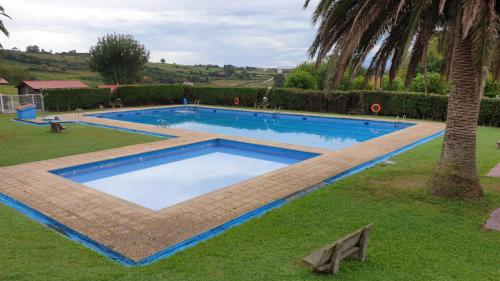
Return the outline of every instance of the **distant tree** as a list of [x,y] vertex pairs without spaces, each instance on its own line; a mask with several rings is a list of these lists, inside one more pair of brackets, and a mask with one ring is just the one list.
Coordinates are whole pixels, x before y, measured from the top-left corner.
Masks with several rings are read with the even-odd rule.
[[17,85],[22,81],[27,80],[29,77],[28,69],[18,64],[2,64],[0,67],[0,75],[10,82],[8,84]]
[[318,68],[314,63],[308,62],[304,62],[300,64],[292,71],[292,72],[296,70],[301,70],[307,72],[313,76],[314,76],[315,80],[316,80],[316,84],[313,88],[319,89],[323,89],[323,86],[326,78],[327,64],[328,63],[321,63]]
[[429,72],[427,75],[427,86],[426,85],[425,78],[424,74],[419,73],[413,80],[410,85],[410,90],[416,92],[425,92],[425,87],[427,87],[428,93],[438,94],[443,95],[447,95],[450,89],[448,82],[444,79],[442,77],[439,73],[433,72]]
[[291,72],[288,76],[286,80],[285,87],[290,88],[312,89],[315,89],[317,84],[317,80],[316,79],[313,75],[308,72],[304,70],[299,69]]
[[223,68],[225,75],[225,76],[229,78],[230,77],[234,75],[236,71],[236,68],[234,66],[229,64],[230,65],[224,65]]
[[284,86],[284,81],[285,83],[284,75],[283,73],[279,73],[274,76],[274,87],[281,88],[285,87]]
[[76,54],[77,52],[77,50],[72,50],[68,51],[68,54]]
[[167,61],[163,58],[161,58],[160,61],[160,63],[165,64],[166,62]]
[[26,52],[29,53],[39,53],[40,51],[40,50],[39,46],[35,45],[30,45],[26,47]]
[[90,49],[90,58],[89,65],[92,70],[98,72],[107,82],[116,83],[131,83],[142,80],[142,76],[146,65],[149,59],[150,53],[144,46],[134,39],[132,35],[110,34],[98,39],[98,44]]

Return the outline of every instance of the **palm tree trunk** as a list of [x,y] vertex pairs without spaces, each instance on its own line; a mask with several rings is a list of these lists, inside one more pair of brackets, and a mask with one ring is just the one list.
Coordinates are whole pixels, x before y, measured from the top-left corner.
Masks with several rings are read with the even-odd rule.
[[448,105],[448,114],[444,139],[442,154],[429,183],[429,190],[431,194],[460,198],[475,198],[483,195],[476,167],[476,134],[480,103],[481,73],[474,66],[472,56],[470,38],[457,38],[453,52],[453,62],[451,72],[451,81],[452,85]]

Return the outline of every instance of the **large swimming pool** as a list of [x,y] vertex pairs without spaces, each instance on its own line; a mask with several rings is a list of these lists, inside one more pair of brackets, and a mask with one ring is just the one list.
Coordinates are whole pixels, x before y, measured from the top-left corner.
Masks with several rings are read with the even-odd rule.
[[414,124],[367,120],[288,114],[259,112],[201,107],[182,106],[157,109],[139,110],[90,115],[96,117],[155,125],[159,124],[173,128],[177,128],[200,132],[231,135],[269,141],[323,148],[333,150],[337,150],[399,130],[403,129]]

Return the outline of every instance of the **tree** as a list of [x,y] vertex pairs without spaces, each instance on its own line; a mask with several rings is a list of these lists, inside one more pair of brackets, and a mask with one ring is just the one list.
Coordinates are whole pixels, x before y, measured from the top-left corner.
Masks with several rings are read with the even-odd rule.
[[[8,37],[9,35],[9,33],[4,24],[2,20],[0,20],[0,30],[4,35]],[[5,13],[4,7],[0,6],[0,15],[8,18],[11,19],[11,17]],[[0,43],[0,48],[2,48],[2,46]]]
[[163,58],[161,58],[160,61],[161,64],[165,64],[166,62],[167,61]]
[[16,85],[18,85],[21,81],[26,80],[27,80],[29,76],[27,75],[29,74],[27,68],[19,64],[2,64],[0,68],[0,73],[3,77],[9,81],[9,84]]
[[232,65],[228,64],[230,65],[225,65],[223,66],[223,70],[225,74],[225,75],[227,78],[231,77],[235,74],[236,70],[236,68]]
[[109,34],[99,39],[97,45],[90,49],[90,58],[89,65],[92,70],[98,72],[108,83],[133,83],[142,80],[144,70],[149,58],[150,52],[130,35],[112,34]]
[[39,53],[40,51],[40,49],[38,45],[30,45],[26,47],[26,52],[29,53]]
[[440,74],[435,72],[429,72],[427,75],[427,83],[426,84],[425,79],[424,74],[417,74],[415,78],[411,83],[409,88],[415,92],[425,92],[425,88],[427,84],[427,89],[429,93],[431,93],[443,95],[447,95],[449,91],[449,86],[446,80],[442,78]]
[[284,78],[284,74],[282,73],[276,73],[274,77],[274,87],[281,88],[285,87],[284,86],[285,79]]
[[293,71],[288,75],[286,80],[285,87],[290,88],[312,89],[316,89],[317,82],[316,78],[308,72],[304,70],[300,69],[297,69]]
[[[429,183],[430,194],[462,198],[468,197],[477,198],[483,194],[476,168],[476,132],[481,98],[490,64],[496,78],[500,77],[500,40],[498,35],[499,21],[499,9],[495,0],[379,0],[320,0],[313,14],[312,20],[315,24],[319,24],[317,34],[310,49],[310,57],[316,57],[318,64],[328,57],[332,72],[327,82],[329,89],[339,86],[346,68],[350,65],[358,65],[363,62],[375,45],[381,42],[381,46],[371,60],[367,76],[372,75],[380,81],[389,60],[389,89],[397,74],[407,51],[411,46],[410,61],[406,75],[406,86],[410,83],[416,73],[417,67],[424,59],[430,40],[438,31],[442,31],[445,40],[450,47],[444,58],[444,73],[448,74],[451,84],[448,106],[448,115],[442,153]],[[309,6],[310,0],[306,0],[304,7]]]

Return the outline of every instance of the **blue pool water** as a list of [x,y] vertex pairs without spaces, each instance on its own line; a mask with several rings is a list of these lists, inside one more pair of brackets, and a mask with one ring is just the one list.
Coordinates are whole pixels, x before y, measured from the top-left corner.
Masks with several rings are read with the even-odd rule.
[[315,156],[316,154],[243,143],[218,139],[184,146],[177,147],[99,162],[51,171],[53,173],[95,189],[153,210],[158,210],[222,188],[287,166]]
[[407,123],[400,123],[396,126],[394,122],[390,122],[340,118],[321,117],[301,115],[283,114],[220,109],[200,107],[171,107],[167,108],[144,110],[137,110],[131,111],[90,115],[96,117],[133,122],[156,125],[160,122],[171,128],[177,128],[210,133],[231,135],[269,141],[309,146],[337,150],[414,125]]

